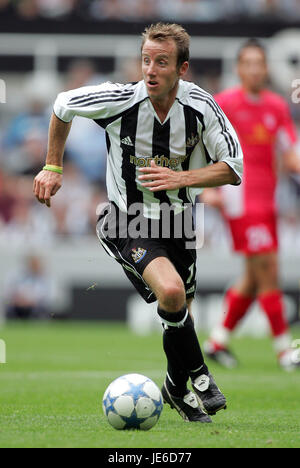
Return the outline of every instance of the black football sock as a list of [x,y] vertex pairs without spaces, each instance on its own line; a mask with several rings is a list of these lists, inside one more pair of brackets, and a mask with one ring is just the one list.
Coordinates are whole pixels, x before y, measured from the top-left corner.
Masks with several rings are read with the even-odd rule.
[[187,382],[190,376],[182,369],[178,369],[176,364],[168,362],[168,367],[166,379],[166,384],[168,391],[169,389],[170,394],[176,397],[182,397],[186,395],[189,391],[187,387]]
[[[176,386],[178,391],[182,393],[184,389],[184,395],[187,391],[186,383],[189,377],[194,381],[199,375],[208,374],[208,369],[204,362],[203,357],[192,319],[189,314],[186,307],[185,307],[178,312],[170,313],[158,308],[158,313],[162,321],[164,329],[163,342],[164,346],[164,350],[168,360],[168,372],[169,376],[168,380]],[[174,396],[177,396],[174,389],[170,385],[169,390]]]
[[166,332],[168,326],[164,323],[164,319],[170,315],[172,316],[170,318],[176,322],[183,320],[186,312],[182,311],[172,314],[164,311],[158,307],[158,313],[160,316],[164,330],[163,337],[163,346],[167,359],[167,372],[166,385],[169,391],[173,396],[182,397],[188,393],[187,384],[189,377],[189,375],[185,368],[184,363],[180,355],[178,355],[177,351],[170,342],[170,336]]

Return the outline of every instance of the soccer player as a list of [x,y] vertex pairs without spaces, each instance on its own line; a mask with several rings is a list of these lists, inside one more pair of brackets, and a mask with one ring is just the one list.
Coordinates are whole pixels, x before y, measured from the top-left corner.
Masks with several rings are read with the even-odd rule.
[[243,254],[245,258],[245,265],[242,277],[228,291],[225,298],[225,314],[220,324],[213,329],[209,340],[204,346],[207,355],[227,367],[234,367],[238,361],[228,348],[229,340],[234,329],[247,312],[253,301],[257,300],[268,318],[274,341],[274,345],[279,364],[286,370],[295,367],[292,361],[291,340],[284,312],[283,300],[278,278],[278,244],[276,224],[276,206],[275,201],[277,152],[281,153],[286,169],[300,173],[300,160],[294,149],[297,137],[287,104],[279,95],[265,88],[268,72],[265,50],[258,41],[251,39],[241,47],[237,60],[237,70],[241,85],[217,94],[215,98],[230,120],[236,130],[242,146],[244,157],[244,176],[242,184],[234,191],[227,187],[219,189],[209,189],[203,193],[203,201],[221,209],[230,228],[234,250]]
[[[181,80],[189,67],[189,35],[180,25],[159,23],[148,28],[143,33],[141,53],[143,80],[136,83],[122,84],[107,83],[64,92],[58,95],[50,123],[49,144],[45,167],[34,180],[34,193],[40,202],[50,206],[50,200],[62,184],[63,149],[74,115],[83,116],[92,119],[106,130],[108,155],[107,183],[109,207],[100,215],[97,226],[98,237],[107,252],[122,265],[125,273],[141,295],[148,303],[158,300],[158,313],[164,326],[163,345],[168,365],[167,375],[162,390],[164,400],[187,421],[212,422],[208,414],[213,414],[226,406],[226,399],[216,385],[205,363],[189,311],[195,291],[196,257],[195,249],[186,249],[188,237],[183,225],[178,238],[178,217],[185,213],[191,213],[190,207],[203,187],[212,187],[228,184],[239,185],[242,174],[242,152],[235,132],[227,118],[209,94],[194,84]],[[130,228],[136,220],[132,210],[137,203],[143,214],[137,220],[145,227],[142,235],[135,237]],[[163,225],[162,206],[170,207],[170,223]],[[194,392],[188,390],[187,383],[190,378]],[[171,228],[167,239],[164,235],[166,228]],[[153,235],[153,224],[159,236]]]

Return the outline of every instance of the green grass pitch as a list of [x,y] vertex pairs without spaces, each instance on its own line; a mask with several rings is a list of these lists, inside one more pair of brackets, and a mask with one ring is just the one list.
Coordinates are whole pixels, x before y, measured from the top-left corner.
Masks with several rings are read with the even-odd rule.
[[[5,340],[7,348],[7,363],[0,366],[0,447],[60,447],[155,448],[240,447],[300,447],[300,372],[286,373],[277,368],[270,339],[235,338],[233,342],[233,347],[241,362],[240,368],[230,371],[210,364],[210,369],[228,400],[228,409],[213,416],[213,424],[206,425],[184,422],[175,411],[165,406],[160,419],[156,426],[148,432],[138,431],[115,431],[107,422],[102,413],[101,403],[103,394],[108,384],[117,377],[126,373],[135,372],[144,374],[151,378],[160,386],[163,381],[166,363],[162,348],[162,339],[159,333],[144,337],[134,336],[123,324],[54,322],[48,323],[10,323],[0,330],[0,338]],[[294,338],[300,337],[300,328],[293,328]],[[200,335],[200,342],[206,337]]]

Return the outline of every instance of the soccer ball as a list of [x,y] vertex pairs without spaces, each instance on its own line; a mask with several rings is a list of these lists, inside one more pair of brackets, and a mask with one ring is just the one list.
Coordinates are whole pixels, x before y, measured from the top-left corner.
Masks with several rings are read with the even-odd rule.
[[102,406],[108,421],[114,428],[119,430],[126,429],[134,429],[149,430],[157,423],[163,408],[163,404],[161,392],[155,383],[150,379],[145,376],[138,374],[127,374],[116,379],[109,385],[104,394]]

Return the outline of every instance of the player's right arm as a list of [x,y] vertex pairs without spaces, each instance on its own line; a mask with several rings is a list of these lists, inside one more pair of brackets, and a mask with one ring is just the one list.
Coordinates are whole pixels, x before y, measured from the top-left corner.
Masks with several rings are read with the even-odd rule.
[[[48,148],[46,160],[46,165],[49,165],[61,167],[63,166],[63,157],[65,145],[72,123],[72,121],[67,123],[61,120],[53,113],[50,121],[48,141]],[[62,185],[62,174],[46,170],[42,170],[35,178],[33,188],[34,194],[39,202],[49,207],[51,206],[51,197],[55,195]]]
[[[134,91],[132,85],[122,85],[108,82],[95,86],[88,86],[60,93],[57,97],[54,106],[54,111],[50,122],[46,165],[49,165],[62,167],[62,164],[65,144],[71,127],[73,118],[79,116],[94,119],[106,119],[123,111],[134,97]],[[42,170],[35,178],[33,190],[38,201],[50,207],[51,196],[55,195],[62,184],[62,175],[51,171]]]

